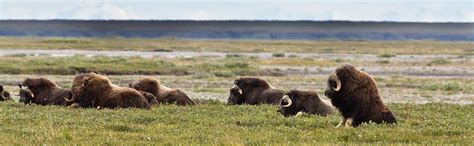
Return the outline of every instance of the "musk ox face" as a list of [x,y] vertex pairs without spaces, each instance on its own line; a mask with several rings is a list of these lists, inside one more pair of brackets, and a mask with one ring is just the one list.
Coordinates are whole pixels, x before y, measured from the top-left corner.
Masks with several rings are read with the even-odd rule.
[[242,98],[242,93],[241,89],[235,86],[231,88],[229,92],[230,92],[230,94],[227,102],[228,104],[237,105],[243,104],[244,100],[243,96]]
[[341,90],[342,86],[341,82],[336,73],[337,72],[332,72],[327,82],[327,86],[324,93],[326,94],[324,95],[331,99],[337,95],[340,90]]
[[0,85],[0,101],[2,101],[11,100],[11,96],[9,92],[4,89],[3,85]]
[[150,104],[153,105],[159,104],[158,100],[157,99],[153,94],[146,92],[141,92]]
[[23,89],[21,85],[19,85],[20,89],[19,91],[19,95],[20,97],[19,102],[26,104],[30,104],[32,101],[34,97],[33,93],[28,89]]
[[365,72],[359,70],[353,66],[349,64],[345,64],[335,70],[335,71],[331,73],[327,81],[327,86],[325,90],[325,94],[328,98],[336,100],[351,100],[345,95],[352,94],[365,94],[368,92],[376,92],[378,95],[378,89],[372,77]]

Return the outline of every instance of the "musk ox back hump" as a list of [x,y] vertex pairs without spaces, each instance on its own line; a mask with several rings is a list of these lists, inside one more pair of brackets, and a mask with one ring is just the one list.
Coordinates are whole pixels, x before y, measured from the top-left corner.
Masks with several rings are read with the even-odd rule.
[[100,99],[104,101],[100,104],[101,107],[110,108],[138,108],[151,109],[151,106],[147,100],[142,94],[137,91],[133,89],[127,88],[118,88],[114,90],[113,91],[109,97],[105,99]]

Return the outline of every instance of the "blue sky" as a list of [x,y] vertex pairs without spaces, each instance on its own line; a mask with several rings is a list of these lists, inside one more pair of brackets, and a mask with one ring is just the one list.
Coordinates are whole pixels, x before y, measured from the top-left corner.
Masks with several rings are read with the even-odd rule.
[[146,20],[218,20],[341,20],[364,21],[388,21],[421,22],[474,22],[474,0],[0,0],[0,19],[99,19],[104,20],[117,19],[121,20],[125,19]]

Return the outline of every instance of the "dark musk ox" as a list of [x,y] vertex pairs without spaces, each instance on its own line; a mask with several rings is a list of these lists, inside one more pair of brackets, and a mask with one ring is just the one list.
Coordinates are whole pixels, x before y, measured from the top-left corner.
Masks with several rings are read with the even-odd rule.
[[[31,103],[33,103],[41,105],[60,105],[65,106],[66,102],[65,98],[70,98],[72,95],[69,89],[65,89],[57,86],[54,82],[48,79],[44,78],[26,78],[24,81],[19,84],[18,85],[20,89],[20,102],[22,102],[26,104]],[[27,87],[27,89],[23,89],[23,85]]]
[[195,105],[194,101],[189,98],[186,93],[178,89],[172,88],[167,87],[161,84],[160,84],[159,80],[158,80],[154,78],[143,78],[129,84],[130,87],[143,92],[147,92],[150,93],[155,96],[158,102],[162,104],[170,104],[185,105]]
[[279,105],[280,101],[285,94],[285,92],[281,90],[276,89],[273,87],[266,81],[262,79],[256,78],[245,77],[241,77],[234,81],[235,86],[230,89],[229,104],[248,104],[253,105],[266,104],[270,104]]
[[310,114],[314,114],[322,116],[325,116],[331,114],[335,112],[335,108],[331,105],[330,101],[325,100],[320,98],[317,94],[316,92],[308,91],[292,90],[286,94],[281,100],[280,105],[280,113],[286,117],[290,116],[294,116],[302,112]]
[[342,120],[337,127],[352,127],[350,126],[356,127],[363,123],[367,123],[371,122],[378,123],[386,123],[393,124],[397,123],[395,116],[383,103],[379,94],[379,90],[375,81],[370,75],[365,72],[361,71],[349,64],[344,64],[333,72],[329,77],[327,83],[327,87],[325,91],[326,96],[331,99],[331,103],[338,109],[342,116]]
[[12,100],[11,95],[9,92],[4,89],[3,85],[0,85],[0,94],[1,98],[0,96],[0,101],[3,101]]
[[118,108],[136,108],[151,109],[150,104],[144,95],[138,91],[134,89],[126,87],[120,87],[112,83],[108,78],[98,74],[94,73],[84,73],[75,77],[71,88],[72,94],[72,99],[67,99],[69,104],[74,104],[74,106],[78,106],[84,108],[109,108],[113,109]]

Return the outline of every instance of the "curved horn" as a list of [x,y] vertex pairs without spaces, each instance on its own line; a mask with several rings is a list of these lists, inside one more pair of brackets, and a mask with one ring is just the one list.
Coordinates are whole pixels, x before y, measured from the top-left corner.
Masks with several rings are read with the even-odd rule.
[[241,95],[243,92],[241,88],[235,85],[231,88],[237,88],[238,89],[238,93]]
[[282,105],[280,101],[280,107],[288,107],[292,105],[292,101],[289,97],[288,95],[284,95],[282,99],[283,100],[287,101],[289,103],[286,105]]
[[330,79],[336,82],[336,87],[334,87],[330,86],[332,87],[334,91],[339,91],[341,88],[341,82],[339,78],[336,73],[337,72],[333,72],[330,76]]
[[63,98],[68,102],[72,102],[72,98],[71,100],[66,97]]
[[1,97],[6,100],[9,98],[4,97],[4,92],[5,94],[6,90],[3,90],[1,93]]

